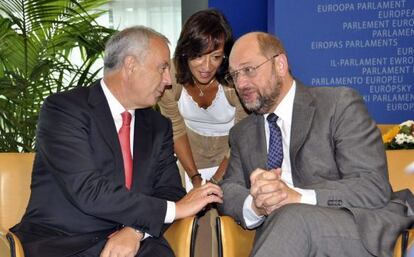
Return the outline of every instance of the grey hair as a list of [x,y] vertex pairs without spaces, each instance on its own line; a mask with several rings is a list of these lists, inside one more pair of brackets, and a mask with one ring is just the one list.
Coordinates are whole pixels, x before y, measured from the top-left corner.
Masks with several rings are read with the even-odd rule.
[[169,44],[169,40],[165,36],[158,32],[150,28],[143,26],[134,26],[125,29],[115,34],[110,38],[106,44],[105,48],[104,61],[104,73],[106,73],[118,69],[122,64],[122,63],[127,56],[135,56],[138,61],[143,61],[148,51],[149,43],[150,38],[159,38],[163,40],[167,44]]

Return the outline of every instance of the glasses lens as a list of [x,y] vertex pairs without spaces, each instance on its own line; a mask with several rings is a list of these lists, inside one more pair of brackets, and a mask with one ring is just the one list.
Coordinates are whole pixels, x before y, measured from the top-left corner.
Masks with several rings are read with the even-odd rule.
[[245,75],[250,78],[252,78],[256,76],[256,68],[254,67],[249,67],[251,66],[244,68],[243,71],[244,75]]

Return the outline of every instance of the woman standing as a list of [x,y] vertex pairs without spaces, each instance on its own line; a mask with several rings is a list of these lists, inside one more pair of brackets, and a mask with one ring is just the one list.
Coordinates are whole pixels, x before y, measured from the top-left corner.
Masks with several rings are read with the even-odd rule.
[[[159,103],[160,111],[172,120],[174,136],[174,149],[179,161],[180,171],[185,179],[185,185],[188,192],[193,187],[200,187],[205,180],[215,183],[222,179],[227,166],[227,160],[229,152],[228,137],[229,131],[232,126],[247,115],[244,110],[233,87],[225,82],[224,77],[228,68],[227,58],[230,52],[233,42],[231,28],[222,13],[212,8],[194,13],[185,23],[179,38],[173,59],[172,78],[173,84],[171,89],[165,91]],[[200,218],[195,247],[195,257],[212,257],[217,256],[217,245],[215,233],[215,218],[218,212],[213,208]]]
[[233,43],[231,28],[223,15],[218,10],[208,9],[193,14],[186,22],[180,35],[174,55],[172,77],[173,75],[173,84],[171,90],[166,90],[159,104],[162,113],[171,119],[173,124],[175,152],[182,167],[185,171],[185,184],[187,190],[201,185],[203,179],[216,183],[223,177],[227,164],[227,156],[229,151],[228,140],[228,134],[231,127],[238,121],[246,116],[245,112],[232,85],[227,85],[224,79],[228,66],[227,58]]

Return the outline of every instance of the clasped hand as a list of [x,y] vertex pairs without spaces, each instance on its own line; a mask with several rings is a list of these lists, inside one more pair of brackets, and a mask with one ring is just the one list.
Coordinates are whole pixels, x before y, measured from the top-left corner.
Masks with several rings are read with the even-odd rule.
[[269,171],[261,169],[257,169],[251,174],[250,179],[251,184],[250,193],[253,198],[252,207],[256,214],[261,215],[268,215],[279,208],[287,204],[292,203],[296,203],[300,202],[301,194],[296,191],[288,186],[285,182],[281,180],[281,169],[279,168],[277,169],[273,169]]

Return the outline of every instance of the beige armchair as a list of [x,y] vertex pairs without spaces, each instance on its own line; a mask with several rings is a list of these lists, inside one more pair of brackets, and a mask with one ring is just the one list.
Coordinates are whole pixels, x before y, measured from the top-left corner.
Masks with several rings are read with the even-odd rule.
[[[0,257],[24,257],[23,248],[18,238],[12,233],[8,229],[19,222],[26,208],[30,194],[30,184],[32,167],[35,153],[0,153]],[[164,235],[175,253],[176,257],[193,257],[195,237],[197,226],[197,217],[190,217],[174,222],[165,233]]]

